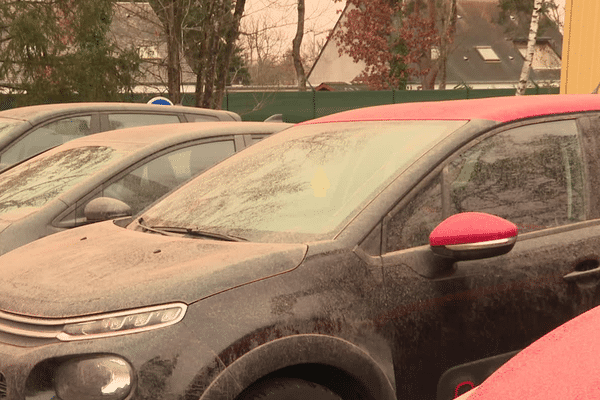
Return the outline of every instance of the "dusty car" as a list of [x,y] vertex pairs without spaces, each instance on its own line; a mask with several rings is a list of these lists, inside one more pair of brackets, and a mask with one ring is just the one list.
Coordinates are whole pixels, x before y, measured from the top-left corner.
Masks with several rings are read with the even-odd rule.
[[578,316],[550,332],[517,354],[495,372],[478,387],[457,398],[461,400],[539,400],[592,399],[597,398],[598,388],[598,380],[600,341],[595,334],[600,326],[600,306]]
[[98,221],[135,214],[174,188],[205,169],[267,136],[292,125],[283,123],[208,122],[204,123],[171,124],[147,126],[99,133],[65,143],[15,166],[0,174],[0,254],[49,234]]
[[109,102],[97,103],[70,103],[39,105],[15,108],[0,112],[0,170],[57,145],[81,137],[100,132],[131,127],[171,123],[213,121],[241,121],[241,117],[234,112],[181,106],[167,106],[144,104]]
[[61,232],[20,247],[0,257],[0,379],[4,381],[3,397],[9,400],[166,399],[376,399],[453,399],[468,381],[478,385],[511,356],[562,323],[598,305],[596,276],[600,257],[600,154],[600,97],[595,95],[557,95],[389,105],[349,111],[302,123],[263,140],[207,170],[133,218],[107,221]]

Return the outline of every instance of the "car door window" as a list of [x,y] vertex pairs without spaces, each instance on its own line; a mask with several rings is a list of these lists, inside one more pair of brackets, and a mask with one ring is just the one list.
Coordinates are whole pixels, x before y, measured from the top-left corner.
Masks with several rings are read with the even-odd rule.
[[487,138],[466,151],[451,162],[448,169],[450,208],[451,214],[468,211],[478,211],[500,216],[516,224],[520,233],[558,226],[585,219],[584,166],[582,159],[577,126],[575,120],[567,120],[528,125],[510,129]]
[[175,123],[179,123],[180,121],[178,115],[149,114],[133,113],[128,114],[126,113],[119,113],[117,114],[109,114],[108,117],[110,130],[141,126]]
[[393,214],[386,226],[386,251],[390,252],[427,244],[431,231],[441,222],[443,217],[442,212],[441,179],[439,174],[429,184],[418,192],[400,211]]
[[214,164],[235,153],[235,146],[233,140],[226,140],[199,144],[170,152],[154,159],[133,170],[115,182],[104,188],[103,196],[115,198],[125,202],[132,208],[133,214],[137,213],[156,200],[173,189]]
[[448,206],[443,210],[441,177],[436,177],[430,184],[416,193],[408,203],[392,215],[386,224],[385,237],[385,251],[390,252],[427,244],[430,232],[445,218],[456,213],[471,211],[484,212],[502,217],[516,224],[520,233],[528,232],[585,220],[585,177],[577,126],[575,120],[567,120],[527,125],[507,130],[486,138],[454,158],[444,170],[445,190]]
[[0,156],[0,163],[3,164],[11,165],[53,147],[67,142],[74,139],[91,134],[91,115],[60,119],[47,124],[32,131],[9,148]]

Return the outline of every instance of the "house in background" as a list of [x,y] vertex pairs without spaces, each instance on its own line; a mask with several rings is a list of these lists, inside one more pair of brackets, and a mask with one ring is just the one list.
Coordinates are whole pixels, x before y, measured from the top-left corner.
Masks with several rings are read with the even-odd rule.
[[[488,89],[515,88],[519,79],[525,56],[529,26],[529,20],[520,16],[510,16],[503,24],[499,23],[500,10],[498,6],[498,0],[458,0],[456,33],[447,62],[446,89],[467,86],[474,89]],[[530,85],[559,87],[560,83],[562,44],[562,35],[556,27],[541,26],[537,40],[530,78]],[[345,54],[340,55],[335,41],[332,33],[308,75],[308,80],[314,88],[325,82],[342,82],[351,83],[361,72],[365,66],[362,62],[355,63],[352,58]],[[340,29],[348,10],[347,5],[333,31]],[[420,84],[414,81],[409,83],[408,89],[420,89]],[[437,55],[436,49],[432,49],[432,58]],[[440,84],[438,75],[436,87]]]

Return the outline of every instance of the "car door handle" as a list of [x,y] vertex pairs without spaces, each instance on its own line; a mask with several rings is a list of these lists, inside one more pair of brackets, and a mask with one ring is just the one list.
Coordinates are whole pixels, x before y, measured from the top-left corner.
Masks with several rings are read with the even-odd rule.
[[[567,282],[572,282],[580,280],[584,280],[592,278],[593,279],[600,279],[600,266],[596,266],[596,267],[592,269],[582,270],[577,271],[577,267],[575,271],[568,274],[563,277]],[[598,265],[598,261],[596,259],[596,265]],[[578,269],[583,269],[582,267]]]

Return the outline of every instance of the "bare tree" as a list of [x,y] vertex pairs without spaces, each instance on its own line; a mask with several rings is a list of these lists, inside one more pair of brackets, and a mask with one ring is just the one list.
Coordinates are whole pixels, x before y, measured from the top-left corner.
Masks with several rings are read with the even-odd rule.
[[182,68],[181,64],[182,42],[182,28],[184,7],[186,5],[181,3],[186,0],[150,0],[149,3],[161,22],[167,45],[167,56],[166,60],[167,78],[167,89],[171,100],[176,104],[181,104],[181,84]]
[[440,18],[438,22],[440,38],[440,43],[438,59],[439,71],[440,78],[439,89],[442,90],[446,89],[447,71],[447,62],[448,56],[451,51],[451,47],[456,29],[457,9],[457,0],[443,0],[440,12]]
[[196,76],[195,105],[215,109],[221,108],[226,86],[229,69],[239,34],[240,21],[245,9],[246,0],[150,0],[150,4],[160,19],[167,42],[167,69],[169,93],[174,101],[181,99],[181,85],[182,65],[185,59]]
[[304,34],[305,5],[305,0],[298,0],[297,7],[298,13],[296,34],[293,40],[292,53],[293,60],[297,78],[299,90],[306,91],[306,77],[301,57],[300,50]]
[[252,83],[256,85],[268,85],[273,86],[286,85],[294,78],[293,74],[290,76],[287,66],[286,54],[288,54],[285,36],[278,26],[269,21],[264,14],[259,16],[254,15],[248,16],[244,19],[241,35],[243,38],[242,42],[250,71]]
[[[299,84],[300,89],[306,85],[306,68],[316,59],[335,20],[324,18],[331,9],[336,6],[335,2],[323,2],[306,5],[304,0],[255,0],[245,16],[244,15],[242,34],[244,38],[244,47],[252,74],[252,82],[256,84],[285,85]],[[297,73],[302,66],[301,75]],[[291,80],[289,75],[291,71]]]
[[526,55],[522,69],[516,92],[517,96],[525,94],[531,68],[532,61],[534,55],[540,16],[540,11],[542,6],[543,0],[535,0],[530,24],[527,49]]

